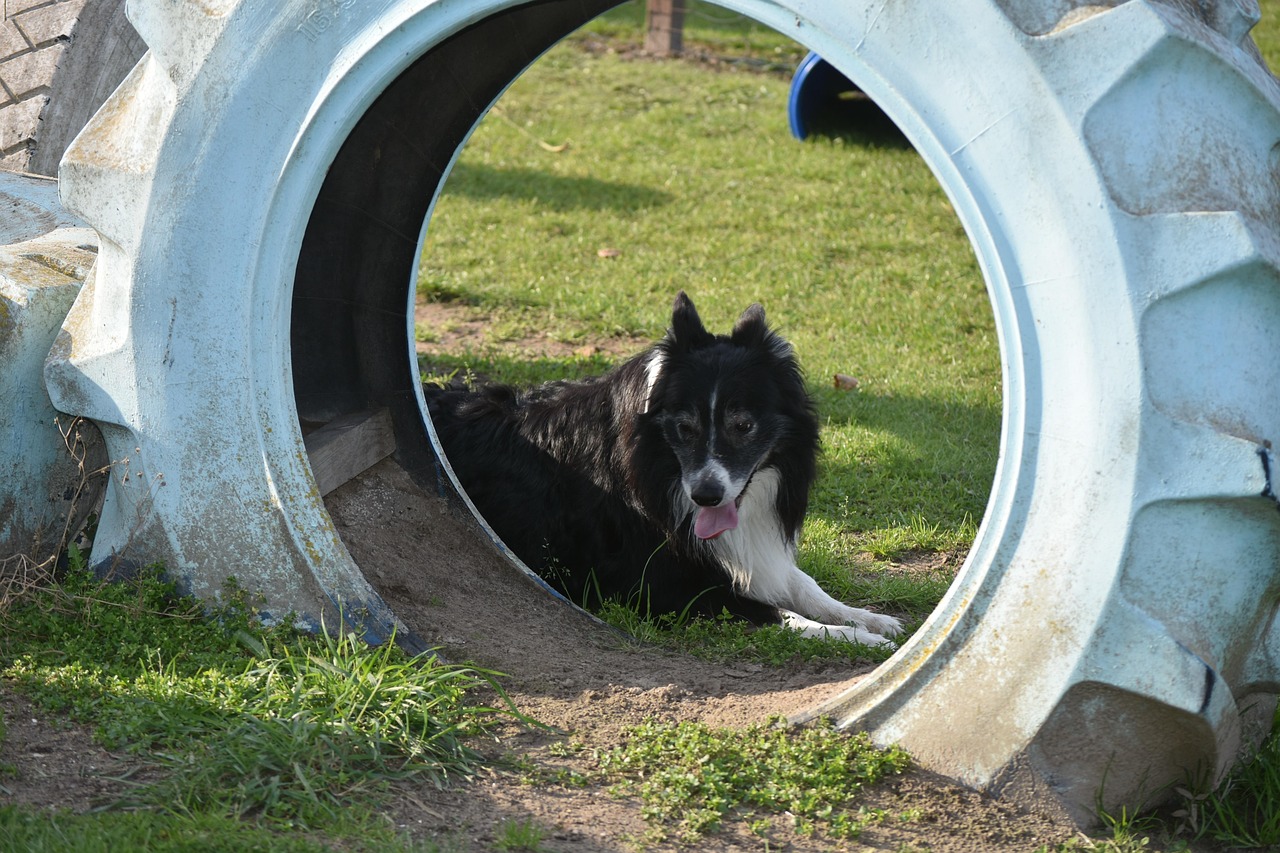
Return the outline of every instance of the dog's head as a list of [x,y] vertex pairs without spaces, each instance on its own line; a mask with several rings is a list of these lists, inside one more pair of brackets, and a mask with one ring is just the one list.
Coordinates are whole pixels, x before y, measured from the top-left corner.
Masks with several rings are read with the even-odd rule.
[[738,509],[755,473],[765,466],[776,466],[782,454],[797,456],[796,465],[810,477],[817,444],[816,420],[791,345],[767,326],[763,308],[757,303],[744,310],[728,336],[708,333],[689,297],[682,291],[676,296],[670,330],[654,349],[648,364],[648,410],[680,465],[680,490],[693,508],[695,535],[709,540],[738,525]]

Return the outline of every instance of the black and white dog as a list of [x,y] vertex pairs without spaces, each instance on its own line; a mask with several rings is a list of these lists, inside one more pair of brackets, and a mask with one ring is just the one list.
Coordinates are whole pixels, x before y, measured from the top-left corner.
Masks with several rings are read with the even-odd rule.
[[758,303],[745,310],[728,336],[714,336],[705,329],[690,299],[682,291],[675,300],[670,332],[656,345],[598,378],[550,383],[527,391],[491,385],[474,390],[425,388],[428,410],[448,460],[471,500],[500,538],[536,572],[573,601],[591,606],[614,596],[654,613],[732,614],[758,624],[782,623],[807,635],[842,637],[869,645],[887,643],[902,630],[898,619],[839,603],[795,565],[796,541],[805,515],[818,449],[818,423],[790,344],[769,329]]

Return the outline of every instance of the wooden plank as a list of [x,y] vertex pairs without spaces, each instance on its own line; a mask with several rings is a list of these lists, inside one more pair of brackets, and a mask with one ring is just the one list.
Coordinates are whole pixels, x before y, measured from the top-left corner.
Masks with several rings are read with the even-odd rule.
[[392,421],[388,408],[371,412],[360,412],[342,416],[304,436],[304,443],[321,497],[327,495],[394,452],[396,445]]
[[679,54],[682,50],[682,34],[684,11],[684,0],[648,0],[646,10],[646,32],[645,51],[651,55],[665,57]]

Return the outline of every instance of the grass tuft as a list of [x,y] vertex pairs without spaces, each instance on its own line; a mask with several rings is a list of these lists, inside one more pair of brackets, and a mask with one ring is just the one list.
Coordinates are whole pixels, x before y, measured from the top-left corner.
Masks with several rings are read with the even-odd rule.
[[603,620],[641,642],[662,646],[710,661],[755,663],[773,666],[817,660],[864,662],[879,662],[888,658],[894,650],[884,647],[873,647],[841,639],[820,639],[804,637],[797,632],[777,625],[755,627],[736,619],[726,612],[716,619],[682,617],[670,614],[648,615],[634,607],[617,601],[607,601],[597,612]]
[[177,594],[154,569],[129,582],[102,585],[85,574],[72,573],[57,593],[19,603],[8,614],[10,632],[0,639],[0,676],[29,694],[39,707],[97,725],[97,738],[109,747],[139,753],[155,772],[114,805],[196,816],[253,817],[273,826],[342,826],[352,807],[368,812],[396,780],[419,778],[440,786],[470,777],[484,760],[468,743],[505,714],[524,720],[508,703],[502,710],[469,701],[479,691],[505,698],[493,672],[442,663],[432,652],[409,657],[392,643],[372,648],[344,628],[314,636],[257,624],[249,596],[233,587],[215,614],[205,614],[198,603]]
[[155,755],[165,777],[136,790],[129,802],[188,813],[218,813],[233,816],[260,816],[307,825],[334,821],[353,800],[374,804],[392,781],[422,777],[439,787],[471,777],[483,759],[465,740],[483,732],[496,709],[465,704],[468,692],[496,686],[493,673],[443,664],[431,652],[408,658],[392,644],[370,649],[351,632],[339,632],[272,646],[246,634],[240,637],[254,651],[257,661],[240,676],[247,690],[232,704],[220,705],[203,698],[182,724],[199,738],[192,747],[170,744]]
[[1210,794],[1197,796],[1184,789],[1178,790],[1183,796],[1183,805],[1177,814],[1186,829],[1198,839],[1207,839],[1233,847],[1272,849],[1280,847],[1280,713],[1277,714],[1272,733],[1249,758],[1237,765],[1222,784]]
[[728,816],[752,814],[753,826],[764,828],[760,815],[792,817],[800,834],[820,832],[837,839],[854,839],[868,823],[883,816],[857,806],[858,793],[887,775],[903,772],[910,765],[907,755],[899,749],[876,749],[864,733],[845,734],[821,725],[796,730],[777,720],[745,730],[713,729],[701,723],[648,723],[630,730],[627,743],[597,756],[601,773],[614,780],[617,793],[638,796],[644,804],[642,813],[660,839],[672,834],[688,844],[717,829]]

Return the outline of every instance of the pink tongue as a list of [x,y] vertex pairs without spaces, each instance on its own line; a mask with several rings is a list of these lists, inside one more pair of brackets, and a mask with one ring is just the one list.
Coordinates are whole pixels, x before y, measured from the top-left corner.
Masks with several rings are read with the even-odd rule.
[[695,535],[701,539],[712,539],[724,532],[735,528],[738,524],[738,512],[735,503],[731,501],[722,506],[714,507],[703,507],[698,510],[695,517]]

